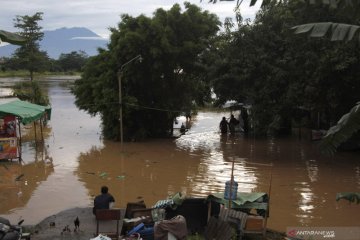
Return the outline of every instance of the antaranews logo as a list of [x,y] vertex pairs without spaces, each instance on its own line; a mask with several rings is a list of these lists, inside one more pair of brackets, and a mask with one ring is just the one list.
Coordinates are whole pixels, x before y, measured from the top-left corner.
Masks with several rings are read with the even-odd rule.
[[321,240],[325,239],[338,240],[359,240],[360,232],[360,227],[288,227],[286,233],[288,237],[296,237],[305,240]]
[[335,231],[327,230],[316,230],[307,228],[306,230],[304,229],[293,229],[289,231],[287,233],[289,237],[302,237],[300,238],[308,237],[304,239],[328,239],[335,238]]
[[298,232],[294,229],[293,229],[289,231],[288,230],[287,235],[290,237],[295,237],[296,236],[296,232]]

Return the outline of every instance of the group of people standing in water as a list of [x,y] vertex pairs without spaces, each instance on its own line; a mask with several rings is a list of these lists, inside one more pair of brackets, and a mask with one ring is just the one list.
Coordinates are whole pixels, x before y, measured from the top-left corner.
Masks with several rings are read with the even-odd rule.
[[244,108],[242,108],[239,117],[242,120],[241,125],[240,122],[240,120],[236,119],[232,113],[228,122],[224,116],[222,119],[219,125],[220,130],[222,134],[227,134],[228,131],[230,131],[230,134],[234,134],[235,132],[235,128],[239,123],[241,128],[240,128],[246,135],[248,132],[248,114],[246,109]]

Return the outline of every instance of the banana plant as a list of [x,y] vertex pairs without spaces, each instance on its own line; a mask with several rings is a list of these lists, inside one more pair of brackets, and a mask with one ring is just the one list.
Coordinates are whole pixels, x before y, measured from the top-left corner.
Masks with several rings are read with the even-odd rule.
[[[339,145],[345,142],[351,138],[354,134],[360,130],[360,101],[347,114],[343,115],[336,125],[330,128],[325,136],[322,140],[320,146],[321,151],[330,154],[335,153]],[[360,42],[360,26],[356,25],[330,22],[316,22],[314,23],[308,23],[295,26],[291,29],[294,29],[296,34],[302,34],[300,33],[308,34],[312,37],[323,37],[329,34],[331,41],[349,41],[358,37]],[[343,10],[353,14],[354,19],[360,19],[360,1],[354,0],[301,0],[312,5],[321,4],[333,9]],[[209,0],[209,2],[214,3],[221,1],[236,1],[236,9],[238,9],[244,0]],[[273,2],[277,2],[277,0],[263,0],[261,6],[265,6]],[[253,6],[262,0],[251,0],[249,6]]]
[[351,138],[354,134],[360,130],[360,102],[358,102],[349,112],[342,116],[336,125],[331,127],[323,138],[320,144],[320,149],[324,152],[328,154],[332,154],[336,152],[336,150],[340,144],[346,141]]
[[[357,36],[359,36],[360,26],[356,25],[340,23],[328,22],[316,22],[314,23],[309,23],[295,26],[291,29],[294,29],[296,34],[305,33],[309,34],[311,38],[312,37],[324,37],[329,33],[331,41],[349,41],[353,39]],[[313,5],[318,4],[322,4],[330,7],[328,8],[343,10],[350,12],[355,12],[354,16],[360,19],[360,15],[359,11],[360,7],[360,2],[353,0],[301,0]],[[239,9],[241,4],[242,4],[243,0],[209,0],[209,2],[214,3],[221,1],[236,1],[236,5],[235,9]],[[277,0],[263,0],[262,1],[261,6],[265,6],[273,2],[277,2]],[[250,2],[250,6],[254,6],[256,3],[262,0],[252,0]]]
[[23,45],[25,43],[26,39],[18,34],[17,34],[2,30],[0,30],[0,43],[3,42],[5,42],[16,45]]
[[336,194],[336,201],[338,201],[342,199],[344,199],[348,201],[350,202],[348,203],[355,203],[360,204],[360,192],[341,192]]

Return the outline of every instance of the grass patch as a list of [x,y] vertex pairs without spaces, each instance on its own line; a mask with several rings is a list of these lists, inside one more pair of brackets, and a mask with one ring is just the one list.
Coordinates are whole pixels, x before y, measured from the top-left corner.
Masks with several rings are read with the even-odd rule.
[[[0,77],[19,77],[30,78],[30,74],[29,71],[23,70],[19,70],[15,71],[0,71]],[[34,73],[34,77],[36,78],[36,77],[53,76],[72,76],[81,75],[81,72],[42,72],[40,73]]]

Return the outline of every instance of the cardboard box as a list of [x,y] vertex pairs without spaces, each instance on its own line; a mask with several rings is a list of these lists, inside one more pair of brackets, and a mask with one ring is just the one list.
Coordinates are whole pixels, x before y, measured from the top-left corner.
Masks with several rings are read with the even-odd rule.
[[248,215],[245,227],[245,230],[250,231],[261,231],[263,228],[263,224],[265,220],[263,217],[259,216]]

